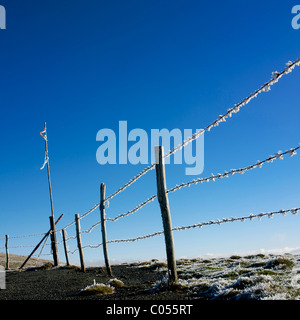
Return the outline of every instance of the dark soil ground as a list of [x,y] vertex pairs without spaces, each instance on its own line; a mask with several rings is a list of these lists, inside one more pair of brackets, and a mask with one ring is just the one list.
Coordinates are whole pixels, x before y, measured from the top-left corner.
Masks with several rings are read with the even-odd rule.
[[107,275],[105,268],[99,267],[88,268],[83,272],[77,269],[61,267],[44,270],[41,268],[30,268],[24,271],[10,271],[6,272],[6,290],[0,290],[0,300],[97,300],[176,300],[191,299],[192,297],[186,294],[185,290],[176,289],[157,292],[150,292],[156,282],[162,279],[164,273],[146,268],[138,268],[127,265],[112,265],[113,278],[116,278],[124,283],[123,287],[115,288],[115,293],[103,295],[90,295],[84,296],[77,294],[83,289],[88,286],[93,284],[94,280],[98,283],[106,283],[112,278]]

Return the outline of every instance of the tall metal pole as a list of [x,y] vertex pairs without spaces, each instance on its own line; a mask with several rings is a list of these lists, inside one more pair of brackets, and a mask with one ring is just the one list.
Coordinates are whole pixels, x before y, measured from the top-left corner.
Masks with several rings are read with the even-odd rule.
[[47,134],[46,121],[44,124],[44,129],[43,133],[45,133],[45,136],[42,135],[45,141],[45,159],[47,166],[48,180],[49,188],[51,211],[52,216],[50,218],[51,236],[52,246],[54,265],[57,266],[58,264],[58,256],[56,240],[55,225],[54,214],[53,203],[52,190],[51,185],[50,170],[48,152]]
[[[47,136],[47,132],[44,139],[45,141],[45,156],[47,161],[47,165],[48,181],[49,187],[50,199],[51,209],[52,217],[54,218],[53,200],[52,195],[51,181],[50,176],[50,168],[49,164],[48,149]],[[44,124],[44,129],[46,133],[47,131],[46,125],[46,121]]]

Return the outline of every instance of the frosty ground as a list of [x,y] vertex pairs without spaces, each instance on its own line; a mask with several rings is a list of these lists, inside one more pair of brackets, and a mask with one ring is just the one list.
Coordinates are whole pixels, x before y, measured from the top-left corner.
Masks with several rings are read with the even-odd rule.
[[188,288],[187,291],[193,296],[205,299],[223,299],[227,300],[231,299],[238,300],[246,299],[265,300],[271,299],[282,300],[294,300],[300,298],[300,256],[290,255],[267,255],[260,254],[242,257],[238,256],[232,256],[229,258],[219,258],[207,260],[198,259],[178,261],[179,283]]
[[77,268],[53,267],[48,263],[49,269],[36,267],[21,271],[13,271],[7,272],[7,290],[0,290],[0,300],[31,300],[35,299],[50,300],[80,300],[84,299],[93,300],[181,300],[186,299],[203,300],[300,300],[300,256],[287,254],[283,255],[268,255],[258,254],[241,257],[235,256],[220,258],[204,259],[200,258],[190,259],[181,259],[177,261],[178,284],[173,286],[167,286],[168,279],[166,263],[155,260],[117,265],[112,265],[113,277],[108,277],[104,268],[100,267],[88,268],[84,274]]

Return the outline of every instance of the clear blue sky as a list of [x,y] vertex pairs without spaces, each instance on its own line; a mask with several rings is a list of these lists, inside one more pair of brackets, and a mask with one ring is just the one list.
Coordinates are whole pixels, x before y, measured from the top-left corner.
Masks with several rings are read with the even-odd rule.
[[[0,87],[1,105],[0,132],[1,146],[0,169],[0,237],[47,232],[49,225],[50,207],[46,170],[40,170],[44,160],[44,142],[39,134],[47,120],[50,159],[55,215],[65,214],[58,228],[74,220],[75,213],[82,214],[99,201],[99,189],[101,181],[107,184],[107,195],[112,193],[145,167],[145,165],[99,165],[96,160],[96,151],[100,144],[96,139],[97,132],[104,127],[117,131],[119,121],[128,120],[128,129],[141,128],[150,133],[151,129],[198,129],[206,126],[269,80],[273,71],[282,71],[286,62],[300,58],[300,31],[291,28],[293,1],[190,1],[134,0],[122,1],[68,0],[22,1],[0,0],[7,13],[7,30],[0,30]],[[273,86],[270,92],[262,94],[230,119],[205,135],[205,167],[202,177],[251,164],[281,150],[297,146],[300,141],[300,106],[299,99],[300,67]],[[299,159],[298,155],[227,179],[193,186],[169,195],[173,226],[187,225],[219,218],[299,207],[300,184]],[[176,257],[192,257],[210,254],[227,254],[300,247],[299,217],[289,214],[259,221],[239,222],[174,233]],[[159,205],[156,200],[137,213],[114,223],[107,223],[108,239],[129,238],[162,230]],[[133,243],[108,245],[111,261],[165,258],[164,239],[159,237]],[[156,192],[154,170],[112,201],[106,215],[112,217],[131,209]],[[166,170],[168,187],[196,178],[184,175],[185,165],[169,165]],[[103,261],[102,248],[85,250],[86,260],[97,263]],[[97,244],[102,240],[99,226],[89,235],[83,235],[83,244]],[[99,220],[99,209],[82,221],[82,230],[87,229]],[[11,240],[10,246],[33,244],[39,242],[39,237]],[[12,249],[10,253],[27,254],[31,248]],[[70,259],[75,262],[79,259],[76,252]],[[69,245],[71,250],[77,248],[74,240]],[[67,229],[69,235],[74,235],[74,227]],[[60,246],[60,260],[65,260]]]

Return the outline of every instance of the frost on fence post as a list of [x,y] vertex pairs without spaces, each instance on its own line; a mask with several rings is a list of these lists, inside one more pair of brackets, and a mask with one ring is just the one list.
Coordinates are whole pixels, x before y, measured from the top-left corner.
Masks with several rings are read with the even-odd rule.
[[103,249],[104,259],[106,267],[107,273],[110,277],[112,276],[112,272],[109,260],[107,246],[106,232],[105,219],[105,193],[106,187],[104,183],[101,183],[100,190],[100,213],[101,225],[102,239]]
[[6,289],[6,272],[4,267],[0,265],[0,290],[5,289]]
[[155,146],[155,155],[156,169],[157,191],[157,196],[160,206],[165,238],[166,250],[168,266],[170,283],[177,283],[178,279],[177,275],[175,255],[172,227],[171,217],[168,198],[166,191],[167,191],[165,174],[164,151],[163,146]]

